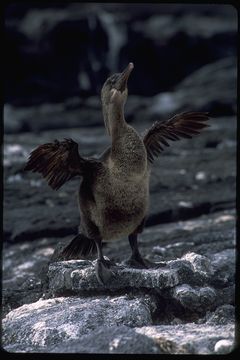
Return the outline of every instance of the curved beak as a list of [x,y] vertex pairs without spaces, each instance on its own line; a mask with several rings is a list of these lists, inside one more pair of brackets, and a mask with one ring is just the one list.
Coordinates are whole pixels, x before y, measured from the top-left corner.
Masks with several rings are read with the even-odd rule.
[[120,75],[116,83],[115,88],[120,91],[122,92],[126,89],[127,85],[128,77],[129,79],[130,74],[132,71],[134,67],[134,64],[130,62],[128,65]]

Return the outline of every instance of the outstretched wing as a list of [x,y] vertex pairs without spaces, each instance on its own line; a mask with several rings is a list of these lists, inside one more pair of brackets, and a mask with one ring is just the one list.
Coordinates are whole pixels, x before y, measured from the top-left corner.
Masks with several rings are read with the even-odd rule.
[[90,165],[94,163],[94,160],[84,158],[79,155],[78,150],[78,144],[71,139],[64,139],[64,141],[60,141],[56,140],[52,143],[47,143],[39,146],[31,152],[27,163],[24,170],[28,171],[39,172],[47,181],[49,186],[53,189],[58,190],[64,183],[72,178],[77,175],[84,175],[88,169]]
[[158,121],[154,123],[150,129],[144,134],[143,140],[147,151],[148,160],[151,164],[156,156],[157,157],[164,149],[163,145],[169,146],[168,140],[176,141],[182,138],[191,138],[195,135],[198,135],[202,129],[209,126],[205,121],[209,120],[208,113],[204,112],[185,112],[176,115],[170,119],[162,122]]

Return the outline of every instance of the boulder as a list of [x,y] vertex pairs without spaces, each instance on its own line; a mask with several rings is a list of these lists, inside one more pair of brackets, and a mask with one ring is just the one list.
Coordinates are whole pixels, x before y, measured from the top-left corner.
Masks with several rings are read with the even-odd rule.
[[104,297],[82,299],[76,298],[58,298],[46,300],[40,300],[32,304],[23,306],[9,313],[3,320],[3,346],[5,350],[13,352],[43,352],[74,353],[144,353],[149,354],[153,353],[188,354],[211,354],[231,351],[234,347],[234,326],[231,322],[225,325],[211,325],[190,323],[174,325],[174,332],[172,325],[150,325],[145,323],[151,323],[150,312],[143,300],[128,300],[126,296],[112,298]]
[[[4,347],[11,344],[18,343],[26,346],[47,347],[68,340],[79,339],[83,335],[91,332],[97,329],[104,324],[105,329],[112,326],[123,325],[131,327],[148,325],[152,323],[150,307],[148,304],[149,299],[139,298],[128,299],[127,295],[113,297],[102,295],[102,296],[86,298],[72,297],[58,297],[53,299],[41,300],[31,304],[26,304],[8,313],[3,322],[4,333],[3,340]],[[25,325],[23,328],[23,321]]]

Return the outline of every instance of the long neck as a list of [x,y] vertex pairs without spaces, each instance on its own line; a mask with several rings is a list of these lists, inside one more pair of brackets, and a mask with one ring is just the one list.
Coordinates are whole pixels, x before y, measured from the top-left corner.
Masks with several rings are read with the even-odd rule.
[[113,143],[122,136],[121,135],[126,128],[127,126],[124,115],[124,104],[120,104],[112,103],[108,106],[107,112],[105,113],[107,125],[110,135],[112,139],[112,143]]

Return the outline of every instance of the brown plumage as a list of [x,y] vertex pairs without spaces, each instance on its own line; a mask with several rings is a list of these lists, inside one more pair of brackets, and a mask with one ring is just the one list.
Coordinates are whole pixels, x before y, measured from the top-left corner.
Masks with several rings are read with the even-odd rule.
[[53,143],[49,143],[41,145],[31,152],[29,159],[26,166],[25,166],[24,170],[28,171],[39,172],[47,180],[48,184],[52,189],[57,190],[66,182],[74,177],[74,176],[79,175],[83,176],[87,171],[90,171],[90,164],[94,162],[80,156],[78,152],[78,144],[71,139],[66,139],[62,141],[55,140]]
[[154,159],[162,152],[165,146],[169,146],[168,140],[176,141],[182,138],[189,138],[199,134],[201,130],[207,126],[208,114],[200,112],[187,112],[179,114],[166,121],[156,121],[142,138],[133,127],[126,123],[124,115],[124,106],[128,96],[127,84],[128,78],[134,66],[131,62],[122,73],[113,75],[106,80],[101,91],[101,97],[105,127],[111,137],[112,145],[97,159],[79,156],[77,143],[70,139],[41,145],[32,152],[25,168],[34,172],[39,172],[53,189],[57,190],[67,181],[78,175],[82,178],[78,195],[81,222],[78,233],[61,253],[63,259],[77,258],[81,256],[86,256],[97,250],[98,256],[96,267],[96,275],[100,283],[106,283],[112,275],[111,264],[103,258],[102,247],[102,241],[111,241],[127,235],[132,250],[132,254],[128,262],[131,266],[140,267],[146,267],[150,266],[141,256],[138,249],[137,236],[143,231],[144,223],[149,204],[149,185],[150,169]]
[[143,139],[147,152],[148,160],[151,164],[156,156],[157,157],[164,149],[163,145],[165,146],[169,146],[168,140],[174,141],[179,140],[182,138],[191,138],[196,135],[200,134],[200,131],[204,128],[209,126],[205,121],[209,120],[208,113],[204,112],[185,112],[176,115],[169,120],[160,122],[160,121],[155,122],[150,129],[146,131]]

